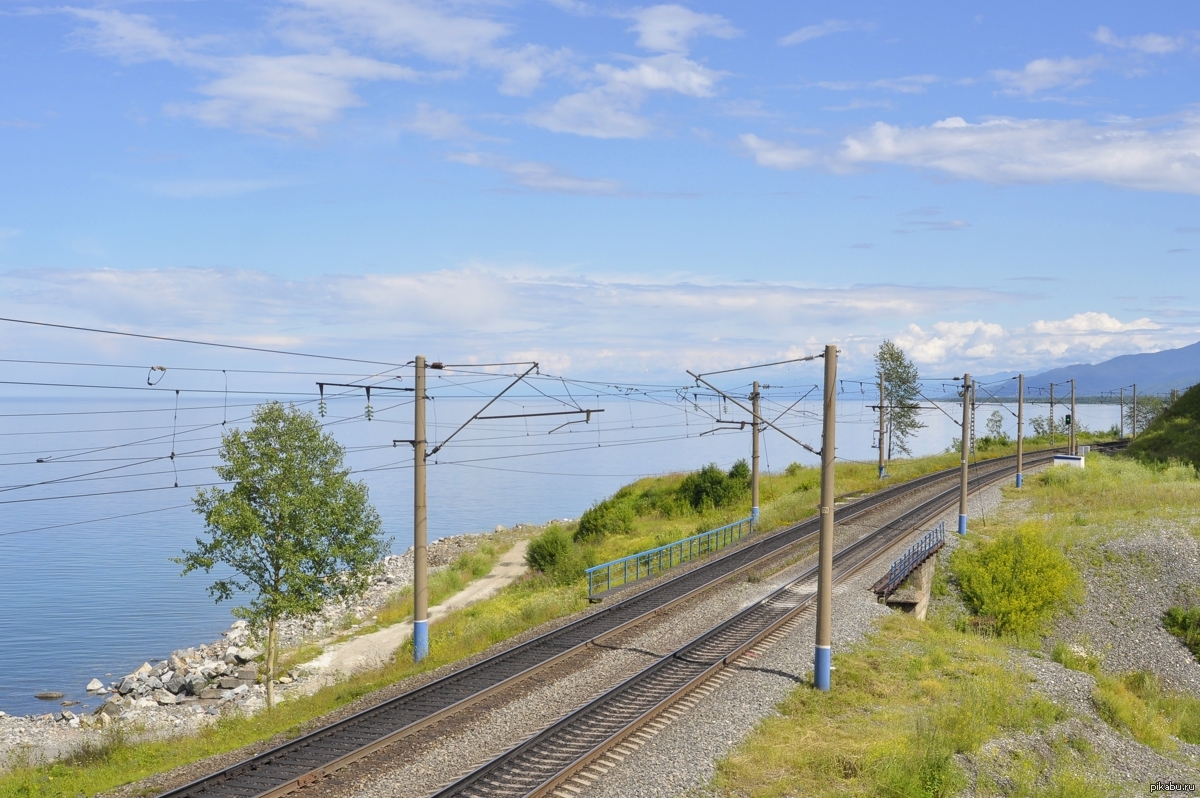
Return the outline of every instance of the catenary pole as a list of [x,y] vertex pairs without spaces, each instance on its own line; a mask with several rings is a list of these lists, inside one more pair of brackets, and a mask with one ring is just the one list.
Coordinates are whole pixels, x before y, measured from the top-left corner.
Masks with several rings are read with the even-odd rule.
[[1049,415],[1049,427],[1051,448],[1053,448],[1056,441],[1054,419],[1054,383],[1052,382],[1049,387],[1050,398]]
[[420,662],[427,656],[429,649],[428,622],[427,535],[426,446],[426,362],[424,356],[418,355],[415,359],[414,452],[414,605],[413,649],[414,662]]
[[886,424],[885,421],[885,377],[881,371],[879,378],[879,390],[880,396],[878,442],[879,448],[879,461],[878,465],[879,479],[883,479],[885,475],[885,455],[884,444]]
[[1120,403],[1119,426],[1119,436],[1122,441],[1125,437],[1124,410],[1124,387],[1121,387],[1120,392]]
[[967,531],[968,462],[968,454],[971,404],[972,400],[972,384],[970,374],[966,373],[963,378],[963,409],[960,472],[960,493],[958,527],[959,535],[965,535]]
[[1016,488],[1021,488],[1023,484],[1023,447],[1024,429],[1023,406],[1024,384],[1024,375],[1022,373],[1018,375],[1018,402],[1017,425],[1017,445],[1016,460],[1017,464],[1016,483]]
[[1073,456],[1077,455],[1077,441],[1076,430],[1078,422],[1077,415],[1075,397],[1075,380],[1073,377],[1070,382],[1071,392],[1071,422],[1069,426],[1069,453]]
[[752,504],[751,513],[752,525],[756,525],[759,518],[760,508],[759,504],[760,446],[760,389],[759,382],[754,380],[752,399],[753,416],[752,421],[752,463],[751,482]]
[[823,429],[821,456],[821,473],[819,563],[817,594],[817,617],[814,662],[814,687],[825,692],[830,689],[831,654],[831,622],[833,538],[835,492],[834,481],[837,353],[836,345],[826,345],[825,350]]
[[1132,411],[1131,438],[1136,439],[1138,432],[1138,419],[1137,396],[1137,385],[1135,382],[1132,387]]

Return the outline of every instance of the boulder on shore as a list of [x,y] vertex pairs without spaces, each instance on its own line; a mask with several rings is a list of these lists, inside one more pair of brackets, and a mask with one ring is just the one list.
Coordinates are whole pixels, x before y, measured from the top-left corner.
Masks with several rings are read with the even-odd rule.
[[94,678],[86,685],[86,690],[89,692],[96,692],[104,689],[105,685],[98,678]]

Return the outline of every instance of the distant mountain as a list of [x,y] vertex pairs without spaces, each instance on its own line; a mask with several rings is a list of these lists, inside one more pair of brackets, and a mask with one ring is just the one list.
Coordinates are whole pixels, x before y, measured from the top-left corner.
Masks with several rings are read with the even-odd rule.
[[[1174,389],[1184,390],[1200,382],[1200,342],[1185,347],[1152,353],[1124,355],[1094,365],[1078,364],[1054,369],[1026,377],[1025,384],[1029,386],[1041,386],[1051,382],[1064,383],[1074,378],[1076,382],[1076,394],[1082,396],[1094,396],[1136,383],[1139,394],[1162,394]],[[1016,382],[1012,381],[1012,388],[1004,391],[1005,395],[1015,395]]]

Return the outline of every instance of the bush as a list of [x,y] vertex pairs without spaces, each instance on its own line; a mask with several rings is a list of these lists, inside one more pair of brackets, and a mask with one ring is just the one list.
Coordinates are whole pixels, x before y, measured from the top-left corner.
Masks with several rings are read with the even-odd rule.
[[975,614],[992,620],[997,633],[1019,635],[1036,632],[1055,611],[1064,608],[1079,597],[1081,582],[1077,572],[1063,553],[1046,542],[1038,528],[1028,525],[970,549],[959,549],[952,558],[951,562],[967,605]]
[[1189,649],[1193,654],[1200,658],[1200,607],[1195,606],[1188,608],[1181,606],[1173,606],[1165,612],[1163,622],[1166,630],[1180,639]]
[[688,475],[679,485],[679,492],[693,509],[702,510],[711,507],[722,507],[735,502],[749,487],[750,471],[745,460],[738,460],[727,474],[714,463],[705,466],[699,471]]
[[575,534],[575,540],[582,541],[617,534],[628,534],[633,531],[635,513],[633,509],[620,493],[613,497],[597,502],[581,515]]
[[573,545],[570,537],[562,527],[557,525],[551,525],[542,533],[531,540],[526,550],[525,559],[530,568],[545,573],[551,572],[558,563],[568,557],[572,553]]

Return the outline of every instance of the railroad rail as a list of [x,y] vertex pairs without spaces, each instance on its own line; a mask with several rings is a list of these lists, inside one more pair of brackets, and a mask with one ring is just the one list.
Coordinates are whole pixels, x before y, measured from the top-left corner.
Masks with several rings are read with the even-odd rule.
[[[270,798],[285,795],[432,724],[438,722],[555,663],[674,606],[720,582],[763,563],[795,545],[816,539],[820,520],[815,516],[787,528],[726,550],[704,562],[575,621],[356,714],[185,785],[161,794],[159,798]],[[906,494],[958,476],[958,467],[938,472],[880,490],[835,511],[835,522],[843,523]],[[972,472],[981,476],[1002,470],[1011,474],[1013,456],[973,463]],[[1056,450],[1044,450],[1026,455],[1028,465],[1051,459]]]
[[[433,798],[534,798],[554,793],[558,787],[591,765],[633,733],[815,603],[816,565],[768,596],[657,661],[608,692],[436,794]],[[940,493],[834,554],[834,584],[856,573],[923,522],[953,505],[959,495],[956,487]],[[969,489],[977,490],[1016,473],[1015,464],[977,475],[969,480]]]

